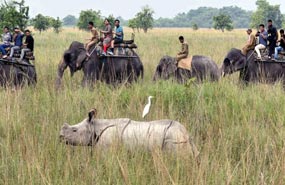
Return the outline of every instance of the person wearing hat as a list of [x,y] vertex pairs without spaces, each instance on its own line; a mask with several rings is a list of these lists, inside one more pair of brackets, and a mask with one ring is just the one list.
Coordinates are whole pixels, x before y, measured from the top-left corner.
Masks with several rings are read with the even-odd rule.
[[247,31],[246,31],[248,35],[248,39],[246,44],[242,49],[242,54],[246,56],[248,52],[249,51],[254,49],[255,47],[255,42],[256,44],[255,40],[255,36],[256,35],[252,34],[252,29],[247,29]]
[[268,34],[266,30],[265,31],[265,27],[264,24],[260,24],[259,27],[259,32],[257,32],[256,36],[260,37],[259,38],[259,43],[256,47],[255,45],[255,50],[258,56],[257,60],[258,59],[261,60],[261,55],[260,50],[262,49],[266,49],[267,45],[267,40]]
[[94,28],[94,24],[91,20],[88,24],[88,29],[90,30],[92,37],[90,39],[86,39],[89,41],[85,44],[85,48],[87,53],[86,53],[89,58],[90,54],[89,51],[92,46],[96,45],[99,41],[99,35],[95,27]]

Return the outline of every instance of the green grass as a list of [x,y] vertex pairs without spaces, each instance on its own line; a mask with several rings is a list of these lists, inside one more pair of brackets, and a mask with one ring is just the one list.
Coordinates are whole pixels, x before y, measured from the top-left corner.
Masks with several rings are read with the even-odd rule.
[[[284,124],[285,100],[284,91],[280,84],[272,85],[257,84],[246,87],[238,83],[236,75],[222,79],[219,83],[190,84],[186,86],[175,84],[170,81],[153,83],[151,79],[159,59],[164,55],[174,55],[180,48],[177,37],[184,34],[190,46],[190,53],[210,56],[220,64],[229,49],[233,47],[241,48],[247,37],[244,31],[238,31],[223,33],[211,30],[200,30],[196,32],[186,29],[155,29],[146,34],[142,33],[136,34],[136,41],[139,47],[138,52],[141,57],[145,67],[146,73],[145,79],[129,87],[122,87],[114,88],[98,83],[93,90],[81,88],[80,82],[82,77],[80,72],[71,80],[68,70],[64,77],[64,89],[57,92],[54,87],[57,66],[64,51],[73,40],[83,40],[90,34],[72,29],[68,29],[58,35],[48,32],[40,34],[35,33],[36,47],[36,64],[38,75],[38,83],[35,88],[27,87],[15,92],[9,89],[0,89],[0,184],[154,184],[283,184],[285,179],[285,152],[284,141],[285,133]],[[94,107],[98,109],[98,118],[113,118],[126,117],[136,120],[142,120],[141,113],[149,95],[155,96],[150,113],[146,119],[150,120],[165,119],[174,119],[180,121],[189,131],[200,151],[200,164],[190,156],[183,158],[171,156],[160,152],[148,153],[141,151],[130,153],[123,149],[119,150],[101,151],[87,147],[72,147],[59,143],[59,131],[64,122],[72,124],[77,123],[87,116],[87,111]],[[127,29],[127,38],[131,32]]]

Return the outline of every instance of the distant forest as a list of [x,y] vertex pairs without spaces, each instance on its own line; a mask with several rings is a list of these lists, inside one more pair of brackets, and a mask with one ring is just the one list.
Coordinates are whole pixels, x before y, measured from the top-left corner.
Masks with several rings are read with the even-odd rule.
[[233,23],[234,28],[247,28],[250,26],[251,16],[254,13],[251,11],[247,11],[242,9],[242,8],[235,6],[230,6],[228,7],[224,7],[220,9],[216,8],[206,7],[201,7],[195,10],[191,10],[187,13],[180,13],[173,18],[162,18],[156,19],[154,23],[154,27],[191,27],[195,24],[200,28],[212,28],[213,24],[213,16],[216,16],[221,13],[231,16]]

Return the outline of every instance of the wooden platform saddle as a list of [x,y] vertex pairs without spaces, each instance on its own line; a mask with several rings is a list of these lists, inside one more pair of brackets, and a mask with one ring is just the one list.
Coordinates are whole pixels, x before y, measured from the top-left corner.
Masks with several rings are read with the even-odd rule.
[[[31,51],[26,51],[25,54],[24,59],[31,60],[35,60],[34,53]],[[12,58],[20,58],[21,52],[21,50],[15,50],[13,55]],[[10,54],[10,48],[5,48],[5,49],[7,52],[8,57]],[[0,58],[2,58],[2,54],[0,51]]]
[[[134,42],[134,34],[132,34],[132,36],[131,40],[125,40],[121,43],[117,44],[114,45],[114,55],[112,56],[108,56],[107,54],[107,57],[125,57],[136,57],[134,50],[134,49],[138,48],[136,44]],[[97,48],[97,53],[102,53],[102,42],[101,42],[96,46]]]

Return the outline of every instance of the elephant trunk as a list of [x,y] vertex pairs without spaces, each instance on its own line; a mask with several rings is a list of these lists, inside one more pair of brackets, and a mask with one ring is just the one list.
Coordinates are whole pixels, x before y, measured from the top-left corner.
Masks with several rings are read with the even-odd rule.
[[56,84],[56,89],[59,89],[61,85],[62,78],[65,70],[67,68],[67,64],[66,64],[64,59],[62,59],[58,66],[58,69],[56,82],[55,86]]
[[157,81],[161,76],[161,74],[157,69],[153,77],[153,81]]

